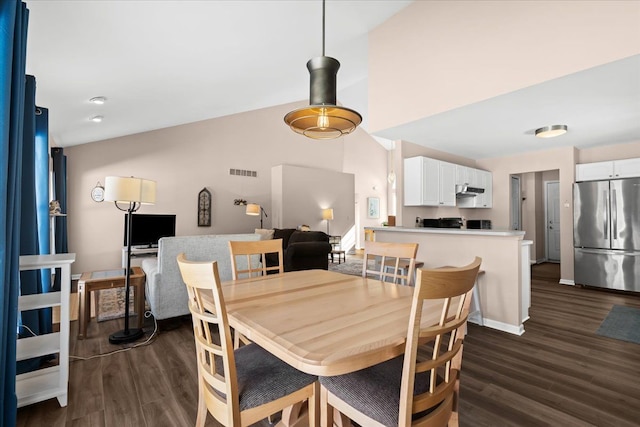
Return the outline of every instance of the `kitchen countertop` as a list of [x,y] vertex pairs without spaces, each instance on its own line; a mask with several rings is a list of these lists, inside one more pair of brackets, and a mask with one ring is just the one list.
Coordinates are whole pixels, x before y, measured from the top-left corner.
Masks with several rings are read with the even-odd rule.
[[414,227],[364,227],[368,230],[389,232],[418,233],[443,234],[456,235],[466,235],[464,236],[473,235],[490,236],[513,237],[518,237],[523,238],[526,232],[519,230],[504,230],[482,229],[468,229],[446,228]]

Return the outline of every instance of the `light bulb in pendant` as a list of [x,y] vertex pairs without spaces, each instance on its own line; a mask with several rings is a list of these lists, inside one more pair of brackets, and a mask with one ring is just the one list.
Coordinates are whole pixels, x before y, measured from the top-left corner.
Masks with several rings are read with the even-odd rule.
[[329,127],[329,118],[326,114],[326,110],[322,109],[320,114],[317,119],[317,127],[323,129],[325,129]]

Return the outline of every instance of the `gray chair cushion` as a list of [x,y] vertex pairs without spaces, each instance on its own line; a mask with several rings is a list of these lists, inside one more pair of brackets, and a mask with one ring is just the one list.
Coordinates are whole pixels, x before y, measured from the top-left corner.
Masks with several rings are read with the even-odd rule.
[[[271,354],[253,342],[234,351],[235,357],[239,395],[239,402],[240,410],[250,409],[272,401],[290,394],[313,383],[317,380],[317,376],[306,374],[292,367]],[[222,368],[220,358],[216,358],[218,369]]]
[[[343,375],[328,377],[320,377],[320,383],[332,393],[362,413],[388,427],[398,427],[400,391],[402,375],[403,355],[385,362],[359,371]],[[428,373],[421,373],[416,376],[414,394],[423,393],[428,390],[430,380]]]

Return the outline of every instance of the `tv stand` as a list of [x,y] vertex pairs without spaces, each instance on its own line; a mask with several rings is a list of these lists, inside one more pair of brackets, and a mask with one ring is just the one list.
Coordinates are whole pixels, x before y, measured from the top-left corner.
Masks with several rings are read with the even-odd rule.
[[[153,257],[157,257],[158,247],[131,247],[131,267],[137,266],[141,266],[142,260],[146,258]],[[126,268],[127,260],[127,248],[126,246],[122,248],[122,268]]]

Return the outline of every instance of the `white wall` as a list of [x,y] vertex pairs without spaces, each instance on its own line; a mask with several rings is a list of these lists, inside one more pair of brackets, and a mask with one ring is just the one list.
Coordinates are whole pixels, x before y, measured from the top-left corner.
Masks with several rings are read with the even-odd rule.
[[640,53],[638,38],[638,22],[640,14],[640,2],[636,1],[470,1],[415,1],[372,31],[369,36],[369,130],[374,132],[457,108]]
[[[332,208],[334,213],[334,220],[330,221],[329,228],[330,234],[344,236],[354,227],[356,214],[354,201],[355,181],[354,175],[335,171],[287,165],[280,165],[272,168],[272,189],[273,201],[272,210],[277,213],[273,216],[272,226],[278,228],[296,228],[303,224],[310,226],[311,230],[327,231],[327,221],[322,220],[322,209]],[[282,206],[275,206],[278,202]]]

